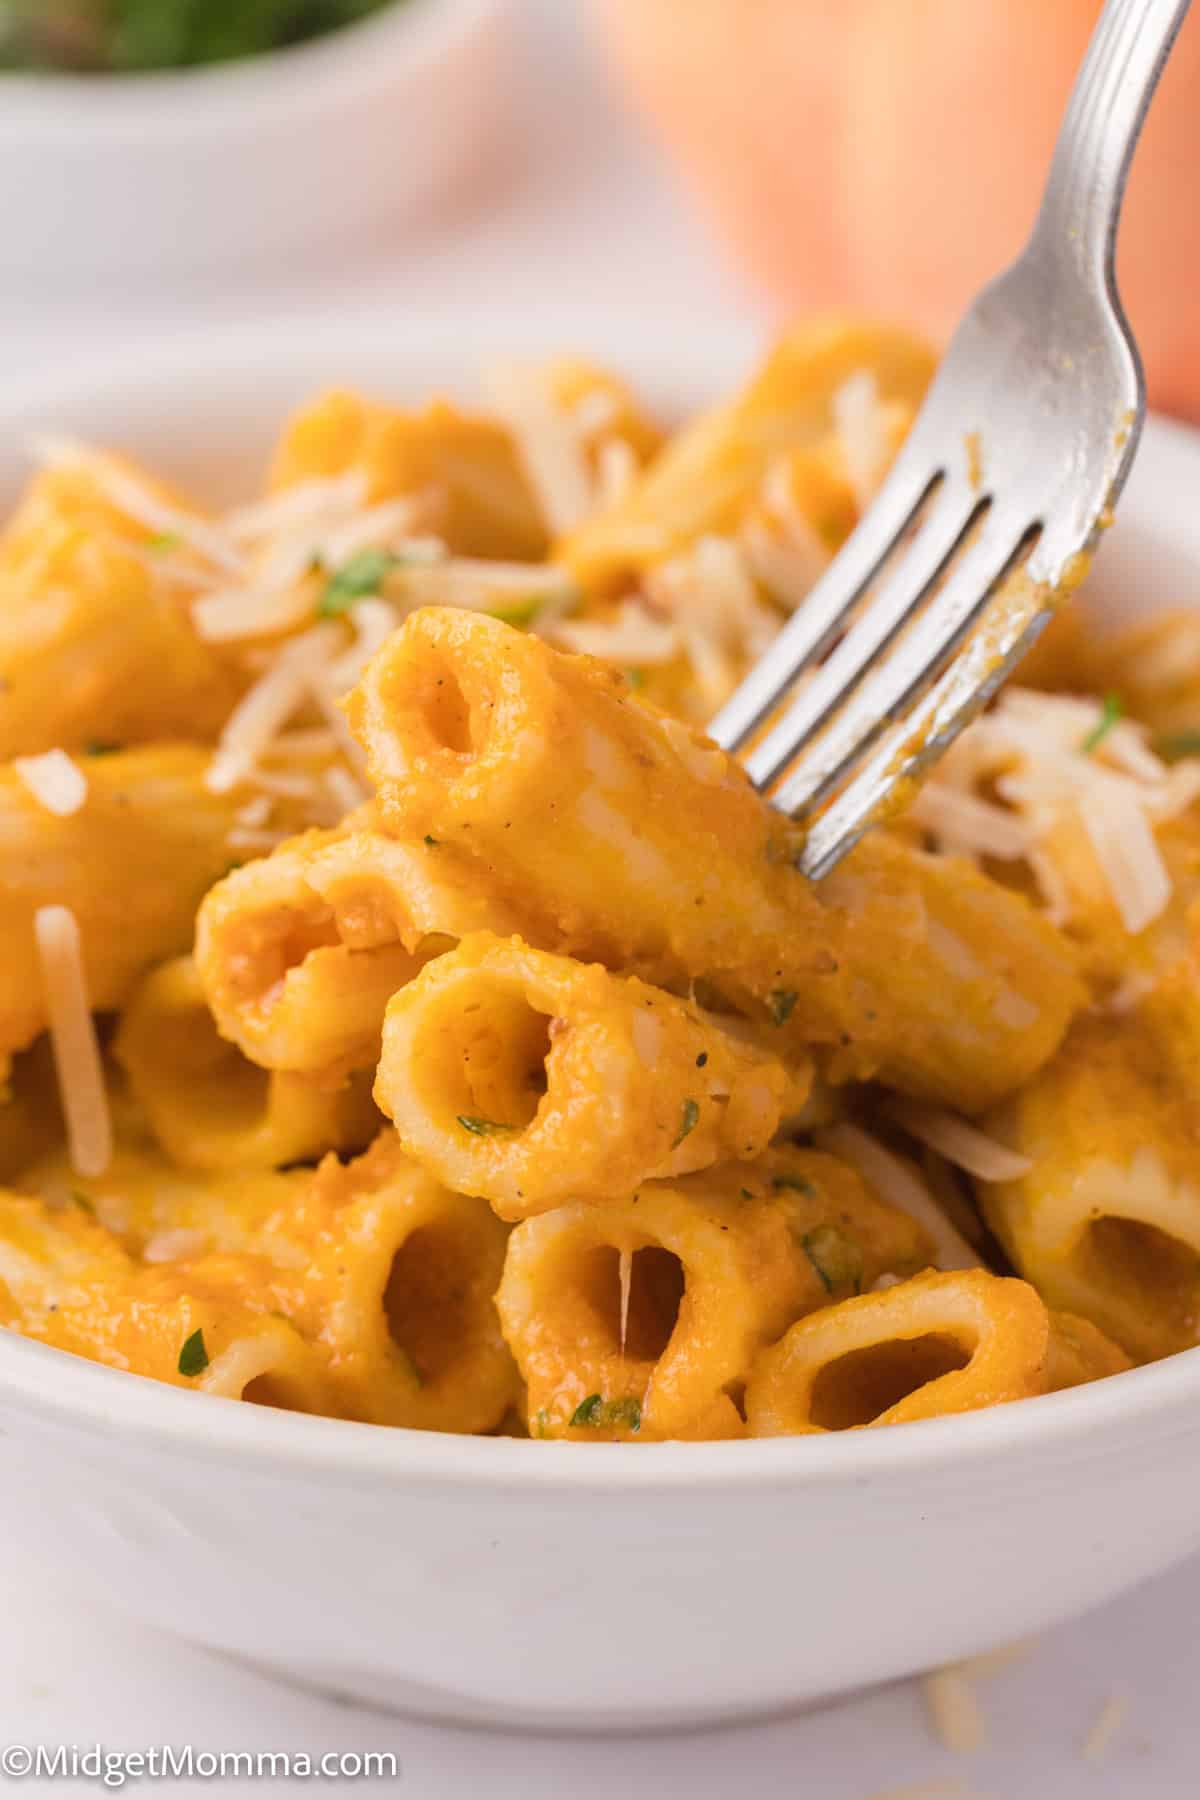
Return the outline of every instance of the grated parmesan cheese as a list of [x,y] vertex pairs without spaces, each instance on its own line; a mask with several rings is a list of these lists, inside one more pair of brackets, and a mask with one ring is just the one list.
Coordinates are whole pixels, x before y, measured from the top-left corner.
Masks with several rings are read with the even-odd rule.
[[50,1037],[61,1105],[67,1128],[68,1150],[72,1168],[83,1178],[102,1176],[112,1156],[112,1130],[100,1052],[89,1002],[79,926],[74,914],[66,907],[54,905],[38,909],[34,918],[34,932],[48,1012]]
[[[1096,701],[1007,689],[992,710],[967,730],[941,763],[938,775],[917,797],[911,816],[945,848],[972,855],[1026,860],[1049,916],[1058,924],[1070,923],[1072,907],[1069,873],[1059,860],[1060,825],[1073,817],[1084,830],[1100,872],[1127,931],[1136,935],[1161,915],[1171,896],[1171,879],[1155,837],[1154,825],[1176,816],[1200,796],[1200,759],[1186,759],[1170,768],[1150,749],[1144,728],[1128,720],[1110,718]],[[1002,804],[980,798],[976,789],[988,783]]]
[[984,1800],[983,1796],[954,1780],[945,1781],[919,1782],[885,1790],[881,1790],[870,1796],[866,1800]]
[[916,1102],[896,1099],[888,1104],[887,1111],[908,1134],[938,1152],[948,1161],[987,1182],[1000,1182],[1018,1179],[1033,1168],[1032,1160],[989,1137],[951,1111]]
[[245,780],[281,729],[310,696],[316,674],[342,640],[342,628],[332,621],[313,628],[285,648],[256,684],[242,697],[227,721],[205,778],[207,788],[214,793],[228,792]]
[[48,812],[58,817],[69,817],[79,812],[86,803],[88,792],[87,779],[77,764],[61,749],[53,749],[39,755],[14,758],[12,765],[15,774],[32,797]]
[[196,1229],[177,1227],[159,1232],[146,1241],[142,1253],[142,1260],[153,1265],[183,1260],[199,1254],[206,1248],[207,1239],[204,1233]]
[[937,1268],[944,1270],[983,1267],[980,1257],[951,1223],[909,1164],[889,1151],[865,1130],[851,1124],[839,1124],[815,1134],[814,1141],[819,1147],[851,1163],[884,1198],[924,1226],[934,1242]]
[[832,414],[849,481],[860,514],[866,512],[881,481],[888,459],[888,445],[878,387],[873,372],[863,370],[848,378],[832,396]]
[[1089,1762],[1098,1763],[1106,1756],[1114,1738],[1125,1723],[1130,1707],[1128,1695],[1114,1694],[1107,1699],[1094,1720],[1084,1740],[1081,1751],[1083,1758]]
[[932,1728],[944,1747],[958,1754],[972,1754],[981,1749],[986,1741],[985,1721],[973,1685],[959,1669],[950,1666],[923,1677],[922,1691]]
[[606,622],[586,620],[564,620],[555,622],[550,634],[554,641],[566,649],[634,667],[654,667],[669,663],[680,651],[679,637],[674,626],[657,620],[636,600],[622,602],[613,620]]
[[491,405],[512,434],[522,464],[539,503],[548,530],[554,537],[567,533],[595,510],[596,497],[577,418],[556,405],[537,372],[508,365],[492,368],[484,380]]

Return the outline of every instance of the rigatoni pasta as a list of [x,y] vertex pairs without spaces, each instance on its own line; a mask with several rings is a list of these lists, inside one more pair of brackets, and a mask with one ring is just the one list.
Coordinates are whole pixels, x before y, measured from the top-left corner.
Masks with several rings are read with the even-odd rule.
[[834,319],[794,330],[728,404],[670,436],[616,373],[576,357],[492,370],[482,410],[323,393],[286,424],[262,494],[207,512],[122,456],[56,440],[0,543],[0,1182],[0,1323],[52,1347],[192,1392],[391,1427],[590,1443],[803,1436],[928,1419],[1055,1393],[1200,1339],[1200,1132],[1190,1076],[1200,1053],[1200,743],[1180,740],[1200,677],[1200,636],[1175,623],[1133,637],[1124,715],[1120,664],[1070,618],[1030,674],[967,731],[910,805],[817,884],[798,873],[800,836],[702,730],[853,529],[902,439],[934,365],[927,347],[895,328]]
[[392,998],[385,1020],[375,1095],[408,1149],[450,1185],[485,1196],[505,1219],[522,1219],[570,1201],[622,1199],[650,1178],[679,1176],[721,1161],[755,1157],[769,1145],[783,1117],[804,1105],[810,1085],[806,1066],[789,1068],[762,1046],[727,1032],[717,1018],[640,979],[532,949],[522,941],[478,933],[434,960]]
[[369,1078],[360,1072],[337,1081],[257,1067],[219,1035],[190,956],[159,965],[141,984],[121,1013],[112,1055],[125,1073],[132,1097],[144,1113],[161,1147],[182,1167],[204,1170],[277,1168],[319,1157],[331,1149],[341,1152],[365,1149],[377,1132],[381,1118],[371,1099]]
[[[527,904],[540,932],[572,952],[668,982],[703,978],[734,1005],[778,1022],[781,1036],[827,1049],[844,1076],[879,1077],[908,1090],[975,1110],[1019,1085],[1053,1052],[1082,994],[1069,951],[1022,898],[964,865],[948,867],[882,832],[867,840],[828,881],[815,887],[795,870],[795,834],[754,791],[737,763],[700,734],[638,701],[614,671],[589,658],[569,657],[480,615],[432,610],[416,613],[378,655],[348,703],[349,717],[366,750],[385,828],[410,841],[435,834]],[[911,1030],[914,998],[920,994],[922,1029]]]

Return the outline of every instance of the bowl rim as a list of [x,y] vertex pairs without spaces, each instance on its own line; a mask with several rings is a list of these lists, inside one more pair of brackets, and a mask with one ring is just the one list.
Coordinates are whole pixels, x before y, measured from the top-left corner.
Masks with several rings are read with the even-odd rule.
[[0,138],[32,139],[39,145],[96,137],[142,141],[148,130],[173,139],[226,124],[233,115],[257,122],[395,86],[399,74],[418,79],[463,49],[478,32],[512,12],[513,0],[393,0],[379,11],[303,42],[227,63],[92,76],[52,73],[0,73]]
[[[1112,1432],[1122,1432],[1124,1442],[1200,1429],[1200,1347],[1065,1392],[884,1429],[774,1439],[628,1444],[533,1441],[430,1432],[256,1408],[232,1399],[174,1388],[0,1330],[0,1415],[17,1409],[34,1430],[57,1426],[85,1436],[120,1436],[132,1454],[163,1450],[236,1463],[248,1473],[313,1476],[336,1484],[500,1489],[541,1494],[581,1490],[632,1497],[687,1487],[710,1491],[859,1484],[872,1479],[950,1473],[981,1463],[1008,1464],[1029,1475],[1032,1457],[1091,1459],[1101,1455]],[[190,325],[85,355],[6,383],[0,402],[0,436],[31,423],[69,425],[51,414],[134,388],[162,393],[164,409],[173,405],[171,385],[302,360],[334,358],[347,342],[381,357],[402,348],[406,364],[438,351],[473,367],[473,347],[511,337],[521,352],[574,343],[646,368],[664,363],[668,376],[717,366],[723,379],[751,356],[762,334],[744,319],[680,333],[677,321],[608,307],[511,316],[462,307],[428,315],[372,306],[309,311],[218,325]],[[1188,460],[1200,471],[1200,429],[1150,416],[1142,448],[1158,464]],[[469,9],[508,5],[508,0],[453,0]]]
[[0,1417],[17,1401],[36,1431],[55,1426],[107,1441],[117,1435],[131,1454],[161,1452],[237,1464],[240,1473],[328,1478],[354,1486],[376,1483],[560,1493],[581,1489],[634,1496],[683,1488],[710,1491],[859,1484],[893,1477],[965,1474],[982,1463],[1007,1464],[1029,1480],[1039,1457],[1085,1461],[1109,1456],[1115,1433],[1127,1451],[1137,1435],[1179,1434],[1179,1418],[1188,1413],[1200,1430],[1200,1348],[1070,1390],[883,1429],[773,1438],[588,1444],[444,1433],[259,1408],[222,1396],[187,1390],[102,1365],[6,1331],[0,1334]]

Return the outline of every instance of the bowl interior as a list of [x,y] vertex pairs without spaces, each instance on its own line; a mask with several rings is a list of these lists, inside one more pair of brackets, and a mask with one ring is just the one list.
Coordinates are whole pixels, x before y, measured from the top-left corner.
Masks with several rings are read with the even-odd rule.
[[[351,386],[402,402],[441,392],[469,402],[478,398],[478,372],[493,359],[566,350],[590,354],[619,368],[665,419],[678,419],[731,388],[751,364],[759,337],[751,328],[709,332],[604,317],[469,315],[419,319],[397,313],[286,321],[269,327],[182,334],[156,345],[17,382],[0,395],[0,515],[12,505],[30,472],[29,444],[41,433],[61,434],[125,449],[215,505],[248,499],[260,480],[271,446],[288,411],[322,386]],[[481,1467],[496,1478],[585,1485],[596,1479],[690,1481],[701,1473],[738,1481],[796,1472],[798,1448],[814,1481],[854,1466],[881,1469],[915,1456],[939,1459],[1057,1436],[1085,1438],[1112,1420],[1190,1396],[1200,1404],[1200,1357],[1195,1352],[1082,1389],[984,1413],[841,1440],[646,1446],[631,1460],[621,1446],[540,1445],[443,1437],[278,1414],[268,1423],[233,1402],[184,1396],[15,1339],[0,1343],[0,1386],[31,1420],[48,1412],[103,1432],[140,1430],[147,1444],[181,1438],[219,1455],[282,1457],[332,1468],[344,1457],[360,1469],[467,1479]],[[1200,604],[1200,433],[1152,418],[1119,512],[1090,581],[1098,628],[1160,606]]]

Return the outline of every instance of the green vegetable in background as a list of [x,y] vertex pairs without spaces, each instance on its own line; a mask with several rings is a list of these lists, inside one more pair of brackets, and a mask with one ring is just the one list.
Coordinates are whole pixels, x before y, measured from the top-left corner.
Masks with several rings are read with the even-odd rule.
[[321,36],[364,18],[396,0],[0,0],[0,68],[115,73],[182,68],[246,58]]

